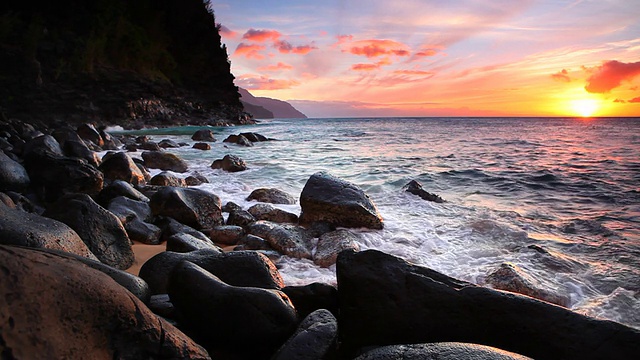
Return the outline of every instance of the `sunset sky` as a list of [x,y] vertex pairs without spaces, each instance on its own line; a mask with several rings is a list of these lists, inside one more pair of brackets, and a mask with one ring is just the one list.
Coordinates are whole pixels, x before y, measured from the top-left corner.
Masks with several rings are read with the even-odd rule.
[[358,0],[340,1],[212,0],[211,5],[222,28],[223,41],[227,46],[237,85],[246,88],[254,95],[287,100],[310,117],[415,116],[640,116],[640,0],[450,0],[404,0],[400,1]]

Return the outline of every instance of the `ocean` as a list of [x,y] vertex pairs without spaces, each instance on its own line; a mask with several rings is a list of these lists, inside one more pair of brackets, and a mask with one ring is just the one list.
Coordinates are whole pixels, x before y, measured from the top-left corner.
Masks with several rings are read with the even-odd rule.
[[[317,171],[325,171],[360,186],[374,201],[386,224],[382,231],[358,229],[361,249],[377,249],[466,281],[484,285],[488,274],[506,262],[517,265],[543,288],[567,297],[572,310],[595,317],[617,321],[640,329],[640,118],[363,118],[359,119],[285,119],[265,120],[256,125],[219,128],[212,128],[218,140],[209,152],[189,148],[169,149],[189,162],[190,170],[206,176],[211,183],[199,186],[220,196],[223,203],[233,201],[247,208],[253,204],[244,200],[253,189],[264,187],[275,187],[298,197],[308,178]],[[319,268],[310,261],[283,257],[277,264],[288,286],[319,282],[335,283],[335,267]],[[167,138],[180,142],[195,143],[190,138],[196,127],[144,130],[155,142]],[[232,153],[245,160],[250,169],[237,174],[210,169],[211,162]],[[221,142],[229,135],[247,131],[256,132],[277,140],[244,147]],[[440,195],[446,203],[428,202],[401,190],[411,180],[418,180],[427,191]],[[276,205],[285,210],[300,214],[300,205]]]

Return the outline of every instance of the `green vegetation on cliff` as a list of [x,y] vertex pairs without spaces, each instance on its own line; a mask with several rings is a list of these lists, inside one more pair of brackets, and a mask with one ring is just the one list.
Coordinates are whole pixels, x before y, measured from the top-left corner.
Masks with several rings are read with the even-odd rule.
[[0,108],[9,116],[38,119],[46,122],[57,121],[71,122],[92,120],[102,123],[115,123],[162,124],[238,122],[243,110],[237,88],[234,84],[226,47],[222,44],[215,18],[207,0],[54,0],[35,3],[27,1],[4,0],[0,7]]

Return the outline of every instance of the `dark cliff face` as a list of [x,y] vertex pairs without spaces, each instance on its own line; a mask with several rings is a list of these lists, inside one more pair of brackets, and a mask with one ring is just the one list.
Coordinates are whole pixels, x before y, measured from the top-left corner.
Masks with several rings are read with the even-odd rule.
[[71,123],[91,121],[106,124],[120,124],[124,126],[238,123],[246,121],[230,67],[226,47],[222,44],[213,13],[209,10],[208,1],[196,0],[55,0],[36,2],[8,0],[0,4],[0,108],[7,116],[50,123],[61,122]]

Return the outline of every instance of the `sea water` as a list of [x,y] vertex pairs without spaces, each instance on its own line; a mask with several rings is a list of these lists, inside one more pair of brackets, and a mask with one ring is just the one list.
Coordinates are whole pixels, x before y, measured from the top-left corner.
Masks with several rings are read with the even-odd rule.
[[[384,220],[385,228],[379,231],[358,229],[361,249],[377,249],[436,270],[453,277],[483,285],[488,274],[505,262],[517,265],[544,288],[570,298],[569,308],[584,314],[617,321],[640,329],[640,119],[510,118],[365,118],[359,119],[328,119],[266,120],[256,125],[212,129],[218,139],[210,151],[195,150],[188,146],[170,150],[188,161],[190,173],[199,172],[211,182],[199,187],[218,195],[224,203],[233,201],[246,208],[253,204],[244,200],[255,188],[274,187],[298,197],[308,178],[317,171],[325,171],[358,185],[372,198]],[[319,282],[335,283],[335,266],[321,269],[308,260],[293,259],[285,256],[277,264],[288,286]],[[191,137],[196,127],[144,130],[157,142],[165,138],[193,144]],[[236,174],[210,168],[211,162],[233,153],[246,161],[248,170]],[[221,142],[229,135],[248,131],[257,132],[275,140],[246,147]],[[411,180],[420,181],[425,189],[444,198],[446,203],[428,202],[401,190]],[[300,205],[276,205],[281,209],[300,214]],[[545,249],[548,255],[535,250]]]

